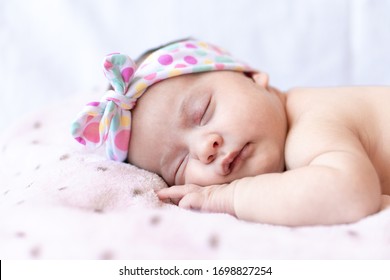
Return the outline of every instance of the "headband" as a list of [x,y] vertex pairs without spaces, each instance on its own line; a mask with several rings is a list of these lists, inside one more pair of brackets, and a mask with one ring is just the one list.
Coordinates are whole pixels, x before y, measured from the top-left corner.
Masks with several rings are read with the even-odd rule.
[[202,72],[225,70],[244,72],[256,72],[251,67],[237,60],[224,50],[211,44],[196,40],[186,40],[167,45],[153,52],[138,66],[127,55],[116,53],[105,56],[103,70],[106,77],[112,86],[113,90],[108,90],[99,102],[91,102],[87,104],[72,125],[72,136],[80,143],[87,147],[94,148],[98,147],[105,143],[107,156],[111,159],[117,161],[124,161],[127,157],[131,131],[131,111],[134,107],[138,98],[152,85],[160,81],[180,75]]

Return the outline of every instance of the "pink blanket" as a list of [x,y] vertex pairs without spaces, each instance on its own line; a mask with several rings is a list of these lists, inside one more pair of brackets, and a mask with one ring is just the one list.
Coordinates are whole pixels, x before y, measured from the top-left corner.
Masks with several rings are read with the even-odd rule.
[[302,227],[293,228],[245,222],[226,214],[201,213],[180,209],[176,206],[160,203],[153,190],[167,186],[158,176],[128,164],[112,162],[105,159],[103,151],[89,152],[85,150],[71,138],[69,131],[70,122],[85,101],[92,97],[84,94],[50,108],[42,109],[20,121],[0,137],[0,259],[15,259],[390,259],[390,208],[353,224],[332,226]]

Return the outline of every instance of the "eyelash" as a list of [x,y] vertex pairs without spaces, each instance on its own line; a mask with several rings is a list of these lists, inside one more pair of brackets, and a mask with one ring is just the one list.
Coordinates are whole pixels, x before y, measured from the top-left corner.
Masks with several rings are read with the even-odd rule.
[[205,125],[203,124],[202,123],[202,122],[210,106],[211,100],[211,98],[209,98],[207,103],[199,119],[199,123],[197,124],[201,125]]
[[175,176],[175,183],[176,185],[177,177],[178,173],[183,164],[186,159],[188,155],[184,156],[183,158],[178,165],[177,169],[176,167]]

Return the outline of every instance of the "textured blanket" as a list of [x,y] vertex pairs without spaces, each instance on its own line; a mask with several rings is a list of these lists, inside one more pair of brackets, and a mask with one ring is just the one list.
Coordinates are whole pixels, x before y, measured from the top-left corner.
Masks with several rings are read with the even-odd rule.
[[202,213],[181,209],[173,205],[164,204],[157,199],[154,190],[166,187],[165,183],[156,175],[126,164],[106,160],[103,151],[91,152],[85,150],[70,137],[69,124],[82,104],[92,96],[84,94],[37,112],[21,120],[0,137],[0,164],[1,170],[0,193],[0,258],[45,259],[327,259],[390,259],[390,208],[353,224],[331,226],[299,227],[293,228],[245,222],[226,214]]

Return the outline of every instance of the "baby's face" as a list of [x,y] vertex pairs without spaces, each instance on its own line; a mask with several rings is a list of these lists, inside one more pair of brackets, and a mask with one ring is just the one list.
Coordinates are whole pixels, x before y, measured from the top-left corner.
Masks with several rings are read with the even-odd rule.
[[178,185],[190,183],[204,186],[209,185],[227,183],[239,178],[273,172],[281,172],[284,167],[284,147],[287,127],[283,101],[278,94],[263,87],[241,73],[228,71],[217,71],[198,74],[185,75],[165,80],[154,85],[140,98],[132,114],[132,128],[128,159],[130,163],[158,174],[170,185]]

